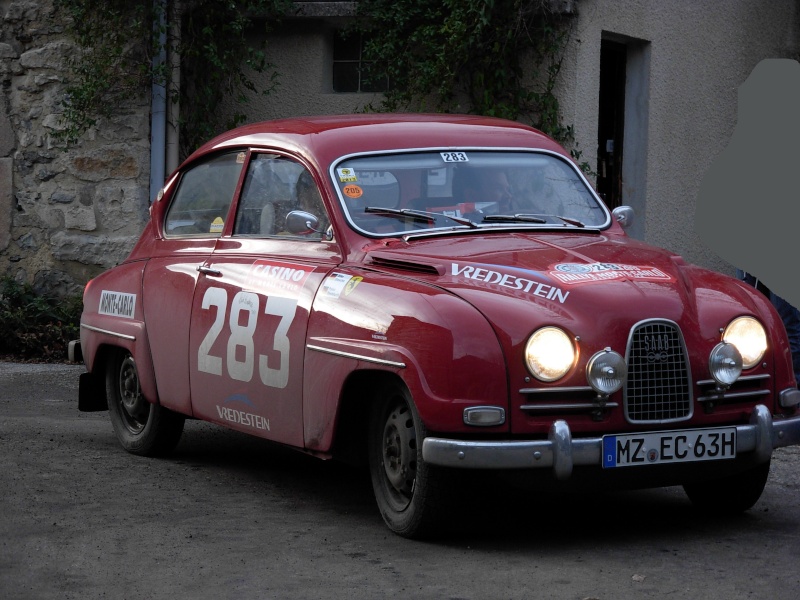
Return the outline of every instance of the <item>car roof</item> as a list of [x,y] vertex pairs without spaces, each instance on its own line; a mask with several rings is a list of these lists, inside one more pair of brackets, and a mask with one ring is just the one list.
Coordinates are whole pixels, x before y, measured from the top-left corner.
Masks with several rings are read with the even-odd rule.
[[546,149],[564,155],[564,150],[552,139],[534,128],[508,120],[472,115],[432,114],[385,114],[381,113],[319,116],[268,121],[246,125],[227,132],[209,141],[189,157],[187,163],[209,153],[226,148],[249,147],[288,149],[311,158],[320,164],[329,163],[342,156],[355,153],[399,149],[486,147]]

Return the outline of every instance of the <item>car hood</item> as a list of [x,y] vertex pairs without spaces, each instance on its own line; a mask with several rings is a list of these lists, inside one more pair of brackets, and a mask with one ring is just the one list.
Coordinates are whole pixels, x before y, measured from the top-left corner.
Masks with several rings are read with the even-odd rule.
[[369,253],[368,263],[375,267],[420,277],[459,296],[480,310],[512,343],[528,335],[535,326],[555,323],[578,335],[619,328],[626,330],[635,323],[650,318],[669,319],[707,339],[719,339],[719,328],[736,316],[757,311],[752,291],[734,278],[686,264],[681,257],[623,236],[584,232],[572,233],[481,235],[391,243]]

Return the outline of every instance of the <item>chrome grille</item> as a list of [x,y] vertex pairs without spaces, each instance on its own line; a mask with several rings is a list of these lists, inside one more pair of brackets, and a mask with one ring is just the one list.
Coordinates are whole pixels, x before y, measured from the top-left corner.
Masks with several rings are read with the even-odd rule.
[[624,393],[626,417],[631,422],[646,422],[657,423],[683,420],[692,417],[692,390],[686,350],[680,330],[675,323],[668,321],[646,321],[636,325],[631,331],[627,352],[628,375]]

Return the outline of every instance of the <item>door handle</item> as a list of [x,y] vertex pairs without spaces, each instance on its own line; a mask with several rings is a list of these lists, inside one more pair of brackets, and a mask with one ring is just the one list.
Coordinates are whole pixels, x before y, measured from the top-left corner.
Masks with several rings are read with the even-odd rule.
[[197,271],[205,275],[212,277],[221,277],[223,272],[204,265],[198,265]]

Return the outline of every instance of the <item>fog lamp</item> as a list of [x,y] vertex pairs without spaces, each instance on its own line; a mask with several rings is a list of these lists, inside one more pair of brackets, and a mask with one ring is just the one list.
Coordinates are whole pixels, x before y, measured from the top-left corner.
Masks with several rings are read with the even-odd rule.
[[737,347],[730,343],[721,342],[715,346],[710,355],[709,362],[709,369],[712,376],[719,385],[727,388],[737,380],[741,373],[743,364],[741,355]]
[[627,375],[627,366],[623,357],[618,353],[608,348],[592,356],[587,365],[587,379],[592,388],[601,395],[609,395],[619,390],[622,386]]

